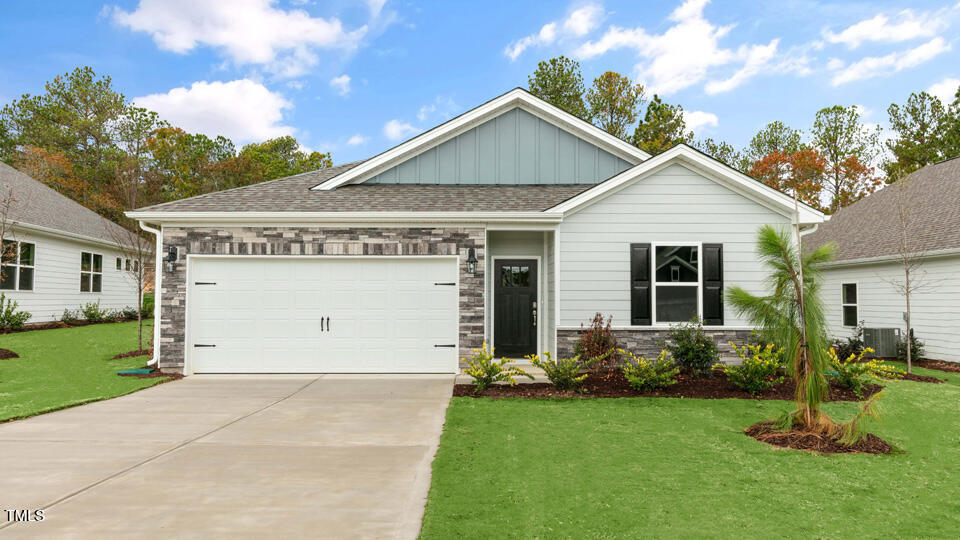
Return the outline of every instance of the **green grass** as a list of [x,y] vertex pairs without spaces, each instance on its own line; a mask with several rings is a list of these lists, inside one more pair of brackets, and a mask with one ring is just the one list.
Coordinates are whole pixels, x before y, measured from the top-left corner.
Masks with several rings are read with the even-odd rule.
[[[143,366],[150,357],[140,357],[112,360],[113,355],[137,349],[137,326],[135,322],[36,331],[0,335],[0,348],[10,349],[21,356],[17,359],[0,360],[0,421],[26,417],[86,403],[121,396],[157,384],[168,379],[144,379],[116,376],[116,370]],[[145,340],[149,341],[152,321],[144,321]]]
[[[837,538],[919,537],[956,538],[960,521],[960,375],[916,368],[916,373],[950,379],[942,385],[904,381],[889,384],[882,401],[884,421],[872,425],[870,430],[903,450],[898,455],[820,455],[769,447],[742,434],[743,428],[789,409],[791,404],[783,401],[719,400],[648,398],[587,400],[542,400],[453,398],[433,468],[433,478],[422,530],[422,538],[721,538],[744,537]],[[828,403],[825,409],[837,419],[847,419],[857,410],[854,403]]]

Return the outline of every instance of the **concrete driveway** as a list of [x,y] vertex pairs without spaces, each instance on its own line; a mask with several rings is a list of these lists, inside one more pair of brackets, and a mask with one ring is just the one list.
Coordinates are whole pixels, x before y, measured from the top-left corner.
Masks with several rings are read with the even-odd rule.
[[[416,538],[429,486],[430,470],[452,388],[453,376],[195,376],[123,397],[0,425],[0,513],[0,537],[148,537],[273,536]],[[44,510],[45,518],[41,522],[10,523],[6,509]]]

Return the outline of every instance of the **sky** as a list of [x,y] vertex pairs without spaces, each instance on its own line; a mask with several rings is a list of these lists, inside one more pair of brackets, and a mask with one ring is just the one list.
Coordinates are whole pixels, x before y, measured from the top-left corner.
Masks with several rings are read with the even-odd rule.
[[524,86],[539,61],[563,54],[579,61],[587,84],[607,69],[626,74],[669,103],[681,105],[697,138],[713,137],[741,147],[766,123],[777,120],[807,131],[818,109],[836,104],[860,106],[866,122],[886,127],[887,107],[921,90],[951,97],[960,82],[960,1],[880,0],[856,2],[797,0],[588,1],[584,2],[451,1],[191,0],[41,1],[6,3],[0,28],[0,103],[8,103],[22,94],[42,94],[44,82],[84,64],[112,78],[115,88],[136,104],[152,109],[175,125],[212,136],[223,135],[240,144],[291,134],[307,149],[332,153],[335,164],[370,157],[515,87]]

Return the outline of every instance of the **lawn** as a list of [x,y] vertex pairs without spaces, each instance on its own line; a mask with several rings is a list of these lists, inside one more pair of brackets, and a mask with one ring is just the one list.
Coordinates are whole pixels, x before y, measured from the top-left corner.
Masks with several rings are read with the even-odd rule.
[[[434,464],[432,483],[422,530],[422,538],[487,538],[790,537],[794,538],[957,537],[960,520],[960,375],[915,368],[916,373],[950,379],[947,384],[900,382],[889,384],[882,399],[884,419],[870,430],[900,448],[903,453],[881,456],[857,454],[822,456],[794,450],[775,449],[741,434],[743,428],[789,409],[790,402],[777,401],[640,398],[583,400],[453,399]],[[825,409],[835,417],[846,419],[857,409],[854,403],[829,403]]]
[[[0,422],[7,420],[35,415],[89,402],[112,398],[154,385],[167,379],[143,379],[116,376],[116,370],[143,366],[149,357],[141,357],[111,360],[114,355],[136,349],[137,322],[128,322],[49,330],[44,330],[0,335],[0,348],[10,349],[19,354],[21,358],[0,360]],[[151,330],[151,321],[145,321],[145,332],[148,340]]]

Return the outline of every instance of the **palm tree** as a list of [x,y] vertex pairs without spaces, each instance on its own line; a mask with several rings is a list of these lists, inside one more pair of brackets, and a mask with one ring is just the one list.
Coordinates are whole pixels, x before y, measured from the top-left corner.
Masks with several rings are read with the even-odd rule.
[[828,340],[826,334],[826,324],[820,296],[820,266],[832,258],[834,247],[828,244],[808,254],[801,254],[791,239],[789,232],[767,225],[758,230],[757,255],[770,272],[767,279],[771,294],[765,296],[756,296],[739,287],[731,287],[727,293],[727,299],[740,315],[748,319],[758,330],[786,353],[796,382],[795,400],[798,408],[790,416],[790,425],[818,432],[834,432],[837,425],[818,409],[827,396],[828,384],[823,371],[828,364]]

